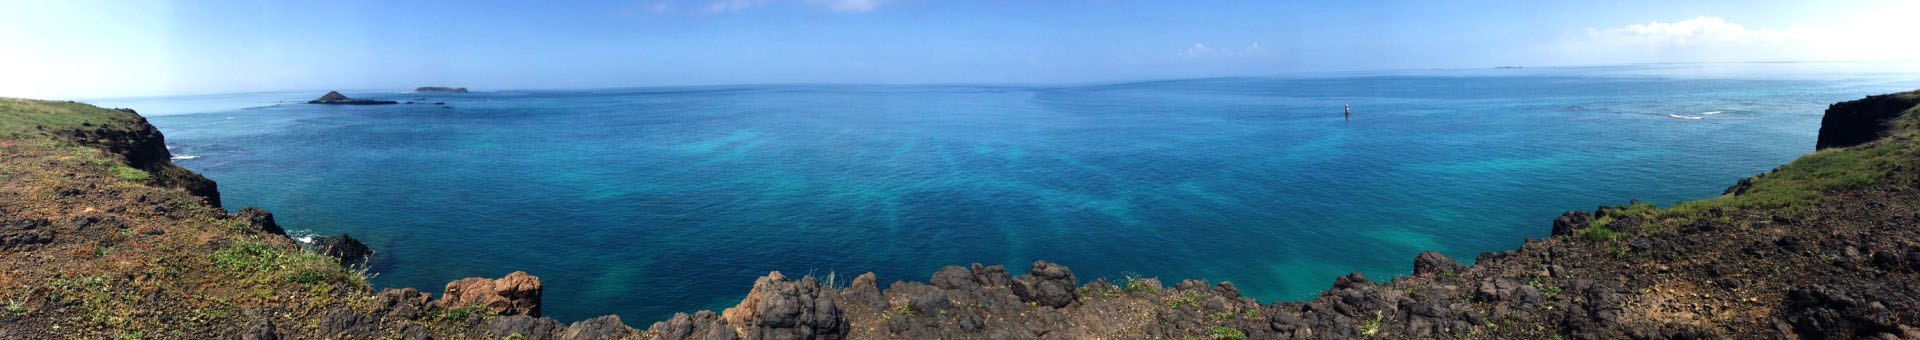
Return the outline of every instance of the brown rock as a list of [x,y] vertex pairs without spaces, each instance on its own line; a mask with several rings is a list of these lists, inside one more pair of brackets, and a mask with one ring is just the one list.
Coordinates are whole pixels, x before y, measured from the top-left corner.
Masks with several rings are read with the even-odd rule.
[[442,298],[434,302],[435,307],[450,309],[476,305],[482,306],[496,315],[516,315],[539,316],[539,312],[542,286],[538,278],[523,272],[514,272],[500,279],[468,278],[448,283]]
[[849,321],[834,301],[832,290],[820,286],[816,280],[809,276],[796,281],[788,279],[778,272],[773,272],[757,280],[746,298],[736,307],[726,309],[722,314],[722,320],[740,330],[745,339],[843,339],[850,327]]

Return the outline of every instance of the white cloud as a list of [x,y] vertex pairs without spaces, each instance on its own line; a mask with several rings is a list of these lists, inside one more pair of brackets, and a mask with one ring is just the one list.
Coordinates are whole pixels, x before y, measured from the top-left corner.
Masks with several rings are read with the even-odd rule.
[[1636,24],[1602,30],[1593,28],[1587,28],[1587,35],[1598,42],[1613,45],[1688,46],[1707,44],[1730,43],[1740,44],[1749,43],[1778,43],[1802,38],[1805,34],[1805,28],[1798,26],[1792,26],[1782,30],[1767,28],[1753,29],[1731,22],[1719,17],[1700,16],[1695,18],[1671,23],[1658,21],[1645,24]]
[[760,6],[770,2],[767,0],[713,0],[705,7],[708,12],[719,13],[743,10]]
[[1175,53],[1175,57],[1188,58],[1211,58],[1215,57],[1224,58],[1265,56],[1269,53],[1257,42],[1252,43],[1246,47],[1237,49],[1233,48],[1218,48],[1210,47],[1202,43],[1196,42],[1191,46]]
[[1786,25],[1771,27],[1747,26],[1719,16],[1702,16],[1671,22],[1657,21],[1604,28],[1587,28],[1584,32],[1571,34],[1556,42],[1537,46],[1537,50],[1550,60],[1571,64],[1591,64],[1633,62],[1692,62],[1801,60],[1920,60],[1920,44],[1892,43],[1910,40],[1909,20],[1903,16],[1920,10],[1920,1],[1866,11],[1846,21],[1826,21],[1819,25]]
[[837,12],[867,12],[873,10],[889,0],[806,0],[808,3],[827,6],[831,10]]

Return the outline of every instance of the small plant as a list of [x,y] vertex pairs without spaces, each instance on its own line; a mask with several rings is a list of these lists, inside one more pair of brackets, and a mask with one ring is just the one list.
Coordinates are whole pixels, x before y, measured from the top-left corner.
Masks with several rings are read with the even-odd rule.
[[1243,316],[1250,319],[1253,318],[1257,318],[1261,316],[1261,314],[1257,308],[1255,309],[1248,309],[1243,312]]
[[1159,291],[1159,287],[1138,276],[1129,274],[1125,276],[1127,283],[1125,290],[1128,293],[1140,293],[1157,294]]
[[26,314],[27,310],[25,305],[17,300],[9,299],[5,301],[4,310],[7,317],[19,317]]
[[[1617,239],[1621,236],[1617,232],[1602,225],[1597,225],[1596,225],[1581,229],[1576,233],[1585,237],[1606,241],[1612,241]],[[1609,216],[1607,220],[1612,219]]]
[[1208,330],[1214,339],[1229,340],[1242,340],[1246,339],[1246,335],[1241,331],[1239,329],[1226,326],[1213,326]]
[[518,332],[514,332],[503,338],[503,340],[526,340],[526,336],[523,334]]
[[1171,309],[1177,309],[1184,305],[1196,305],[1200,293],[1196,291],[1185,291],[1180,296],[1173,299],[1168,302],[1168,307]]
[[1376,317],[1370,320],[1365,321],[1364,320],[1360,326],[1362,334],[1369,337],[1376,336],[1380,331],[1383,320],[1383,315],[1376,313]]
[[1232,317],[1233,313],[1230,311],[1222,311],[1218,312],[1212,313],[1206,315],[1205,318],[1209,321],[1214,321],[1223,320]]
[[900,304],[896,305],[888,310],[888,314],[895,315],[912,315],[913,313],[907,304]]
[[471,317],[480,315],[484,308],[482,305],[475,304],[463,307],[455,308],[441,312],[435,317],[440,320],[459,321],[464,321]]

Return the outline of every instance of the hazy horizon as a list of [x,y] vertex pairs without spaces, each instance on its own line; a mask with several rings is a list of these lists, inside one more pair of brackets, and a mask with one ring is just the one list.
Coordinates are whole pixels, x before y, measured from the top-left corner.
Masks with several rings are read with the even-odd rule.
[[1489,68],[1498,66],[1579,67],[1660,63],[1920,61],[1920,47],[1886,42],[1900,40],[1901,14],[1920,8],[1913,2],[1875,1],[1820,3],[1718,1],[1676,4],[1653,1],[1599,4],[1521,3],[1305,3],[1073,1],[1037,3],[886,0],[662,0],[595,4],[451,3],[299,3],[187,2],[128,3],[93,1],[0,4],[0,44],[19,52],[0,55],[0,71],[12,78],[0,84],[0,96],[65,99],[138,97],[303,90],[461,86],[480,89],[573,89],[760,84],[943,84],[1044,85],[1114,83],[1156,80],[1404,70]]

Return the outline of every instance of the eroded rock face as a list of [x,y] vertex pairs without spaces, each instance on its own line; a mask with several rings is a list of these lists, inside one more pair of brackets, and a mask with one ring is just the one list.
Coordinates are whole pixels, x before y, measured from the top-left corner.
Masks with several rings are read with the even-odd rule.
[[270,234],[286,235],[285,230],[275,222],[272,212],[256,207],[248,207],[239,211],[236,215],[239,219],[247,222],[251,228]]
[[569,340],[629,339],[637,339],[641,336],[638,331],[625,325],[617,315],[608,315],[577,322],[570,325],[561,333],[560,339]]
[[1832,104],[1824,114],[1816,143],[1816,149],[1822,149],[1853,146],[1867,143],[1885,136],[1892,127],[1892,122],[1904,112],[1920,104],[1920,94],[1906,93],[1870,96],[1862,99]]
[[221,202],[216,182],[181,167],[171,162],[172,154],[167,150],[164,137],[157,128],[148,123],[144,117],[139,117],[132,109],[114,109],[132,115],[137,122],[126,126],[95,125],[92,129],[66,131],[65,136],[76,144],[99,148],[109,153],[121,156],[129,166],[142,170],[151,175],[152,185],[180,188],[206,201],[212,207],[220,207]]
[[540,280],[536,277],[523,272],[514,272],[500,279],[468,278],[448,283],[441,299],[433,302],[436,307],[450,309],[478,305],[497,315],[516,315],[539,316],[542,287]]
[[488,329],[491,334],[505,338],[516,338],[531,340],[550,340],[555,338],[554,334],[564,328],[557,321],[549,318],[541,318],[524,315],[510,315],[494,319],[489,322]]
[[413,288],[402,288],[400,289],[386,289],[375,296],[375,310],[376,314],[402,319],[412,319],[422,316],[429,301],[429,295]]
[[1077,280],[1072,272],[1068,267],[1041,260],[1034,262],[1029,273],[1013,278],[1011,287],[1014,294],[1024,301],[1057,308],[1065,307],[1075,302],[1078,296],[1074,288],[1078,286]]
[[822,286],[810,276],[791,281],[778,272],[771,272],[766,276],[759,278],[748,295],[739,305],[725,310],[722,315],[724,320],[738,330],[747,339],[839,339],[844,337],[849,329],[849,322],[833,298],[834,291]]
[[723,317],[710,311],[700,311],[693,314],[678,313],[665,321],[655,323],[647,331],[656,335],[658,340],[739,340],[739,334]]
[[1887,302],[1875,297],[1866,289],[1820,285],[1814,285],[1793,289],[1785,296],[1786,319],[1800,337],[1808,339],[1848,339],[1873,337],[1882,333],[1892,335],[1901,333],[1899,317]]
[[1585,227],[1592,222],[1594,218],[1590,213],[1583,211],[1568,211],[1553,221],[1551,234],[1555,236],[1570,235],[1574,234],[1579,229]]
[[49,220],[43,219],[0,219],[0,250],[25,249],[53,242],[55,233]]
[[847,288],[841,290],[840,295],[842,300],[851,305],[863,305],[875,310],[886,308],[886,302],[877,287],[877,279],[874,273],[868,272],[856,277]]
[[319,323],[319,333],[328,338],[337,339],[370,339],[374,336],[376,324],[372,319],[365,314],[350,308],[339,307],[324,313]]
[[1414,274],[1418,275],[1425,274],[1440,274],[1457,272],[1466,268],[1455,260],[1441,253],[1435,252],[1422,252],[1415,258],[1414,267]]
[[312,242],[308,245],[312,250],[339,260],[344,264],[364,264],[371,258],[373,251],[365,244],[346,234],[313,237]]

